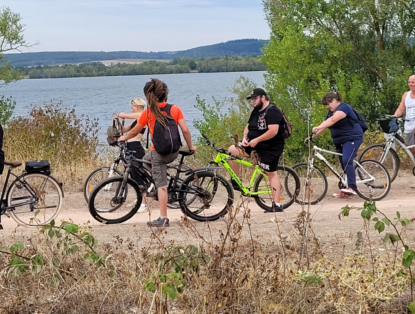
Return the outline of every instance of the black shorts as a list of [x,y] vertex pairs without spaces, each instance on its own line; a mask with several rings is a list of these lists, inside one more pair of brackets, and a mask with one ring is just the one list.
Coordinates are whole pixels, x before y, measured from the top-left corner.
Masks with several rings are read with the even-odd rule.
[[253,149],[255,148],[247,147],[243,147],[245,148],[245,152],[250,155],[252,159],[256,158],[256,162],[261,168],[262,169],[269,172],[273,172],[277,170],[279,159],[281,155],[283,152],[283,147],[270,151],[258,150]]
[[[135,157],[142,160],[145,154],[145,151],[140,141],[133,141],[131,142],[127,142],[127,149],[133,151],[135,151]],[[143,180],[138,172],[135,168],[136,167],[131,167],[130,172],[131,170],[131,176],[139,185],[143,185],[145,184]]]

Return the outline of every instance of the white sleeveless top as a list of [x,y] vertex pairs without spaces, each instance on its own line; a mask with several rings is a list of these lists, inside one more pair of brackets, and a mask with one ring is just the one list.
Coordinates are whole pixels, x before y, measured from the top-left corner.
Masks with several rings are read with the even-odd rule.
[[405,128],[404,133],[408,133],[412,132],[415,128],[415,99],[410,98],[411,91],[408,91],[405,99],[406,115],[406,119],[410,121],[405,121]]

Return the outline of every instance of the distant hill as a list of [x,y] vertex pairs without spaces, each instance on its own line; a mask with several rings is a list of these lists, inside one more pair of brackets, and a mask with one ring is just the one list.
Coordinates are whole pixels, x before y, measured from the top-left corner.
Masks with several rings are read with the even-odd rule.
[[269,40],[247,39],[241,40],[235,40],[217,44],[199,47],[181,51],[148,52],[128,51],[100,52],[43,52],[4,54],[5,60],[10,60],[11,64],[16,67],[21,67],[43,65],[82,63],[95,61],[121,59],[163,59],[186,58],[200,57],[229,56],[245,56],[262,55],[261,49]]

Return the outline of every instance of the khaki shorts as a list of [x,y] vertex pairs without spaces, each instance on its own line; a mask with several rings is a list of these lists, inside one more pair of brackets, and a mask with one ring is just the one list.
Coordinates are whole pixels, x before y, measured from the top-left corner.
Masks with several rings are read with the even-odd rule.
[[405,139],[407,146],[415,145],[415,128],[413,131],[409,133],[405,133]]
[[152,165],[151,171],[153,179],[157,188],[167,186],[167,165],[176,159],[179,153],[177,152],[172,154],[164,155],[159,154],[155,151],[151,151],[151,152],[145,155],[143,159],[149,161],[151,161]]

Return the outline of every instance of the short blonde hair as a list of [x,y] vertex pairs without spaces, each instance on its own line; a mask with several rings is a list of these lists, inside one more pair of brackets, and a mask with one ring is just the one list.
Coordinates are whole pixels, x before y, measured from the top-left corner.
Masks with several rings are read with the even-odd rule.
[[146,105],[146,101],[144,99],[140,98],[136,98],[132,100],[131,99],[131,104],[132,106],[141,107],[143,109],[144,109]]

